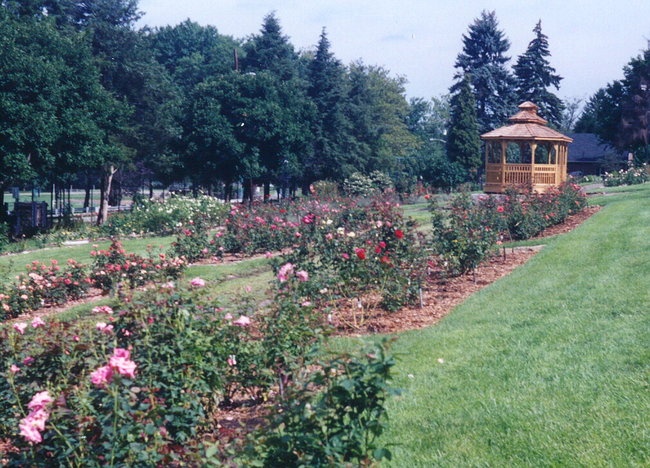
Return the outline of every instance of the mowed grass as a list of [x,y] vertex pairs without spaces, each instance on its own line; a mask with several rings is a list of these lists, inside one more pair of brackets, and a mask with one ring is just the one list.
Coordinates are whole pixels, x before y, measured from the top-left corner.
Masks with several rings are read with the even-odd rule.
[[474,466],[650,466],[650,184],[606,197],[606,206],[575,231],[553,239],[535,258],[509,276],[474,295],[440,323],[428,329],[401,334],[394,348],[399,357],[394,385],[403,389],[402,395],[390,400],[388,429],[382,441],[391,445],[394,457],[389,467]]
[[[35,261],[48,265],[55,259],[61,266],[65,265],[68,259],[73,259],[86,265],[91,265],[93,260],[90,251],[106,249],[111,245],[109,240],[85,243],[31,250],[19,253],[0,256],[0,281],[12,281],[16,275],[26,272],[26,266]],[[175,236],[133,239],[123,239],[122,243],[127,253],[133,253],[147,257],[149,250],[156,254],[168,251],[171,245],[176,240]]]

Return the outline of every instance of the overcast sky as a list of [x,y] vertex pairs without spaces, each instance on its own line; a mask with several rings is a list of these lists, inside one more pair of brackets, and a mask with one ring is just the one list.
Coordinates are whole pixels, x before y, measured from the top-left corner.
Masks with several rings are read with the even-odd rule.
[[533,38],[533,29],[538,20],[542,20],[542,32],[549,38],[550,63],[564,79],[557,94],[562,98],[587,98],[611,81],[622,78],[622,67],[646,48],[650,39],[650,0],[494,0],[490,2],[475,0],[182,0],[139,0],[139,6],[144,15],[138,26],[161,26],[178,24],[188,18],[202,25],[214,25],[221,34],[242,38],[259,33],[264,16],[274,10],[284,32],[297,50],[313,49],[318,41],[321,31],[325,26],[334,55],[345,64],[361,59],[365,64],[383,66],[394,76],[403,76],[408,79],[407,96],[429,98],[447,93],[453,79],[455,58],[462,49],[462,36],[483,10],[495,11],[501,29],[510,41],[511,67]]

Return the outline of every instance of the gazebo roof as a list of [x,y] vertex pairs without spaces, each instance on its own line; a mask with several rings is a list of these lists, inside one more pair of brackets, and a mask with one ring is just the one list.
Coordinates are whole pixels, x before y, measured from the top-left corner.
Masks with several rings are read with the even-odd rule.
[[520,111],[508,119],[512,123],[483,134],[481,138],[487,140],[512,140],[549,141],[572,142],[571,138],[548,127],[548,122],[537,114],[538,106],[532,102],[526,101],[518,106]]

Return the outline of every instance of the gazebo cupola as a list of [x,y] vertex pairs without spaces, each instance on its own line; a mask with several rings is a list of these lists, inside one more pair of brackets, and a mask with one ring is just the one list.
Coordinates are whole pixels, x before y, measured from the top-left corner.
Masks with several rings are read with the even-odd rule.
[[545,192],[548,188],[558,186],[567,180],[567,167],[568,145],[572,139],[548,127],[548,122],[537,114],[538,106],[528,101],[519,105],[519,112],[509,118],[510,124],[483,134],[481,138],[485,141],[486,177],[484,189],[485,193],[503,193],[507,187],[525,187],[539,193]]

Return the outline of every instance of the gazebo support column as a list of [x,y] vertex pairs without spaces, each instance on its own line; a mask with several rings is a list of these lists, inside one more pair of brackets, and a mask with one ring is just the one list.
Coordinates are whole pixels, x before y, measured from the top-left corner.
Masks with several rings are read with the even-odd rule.
[[530,184],[530,188],[534,188],[536,183],[535,178],[535,154],[537,146],[537,144],[535,143],[530,143],[531,157],[531,163]]
[[500,144],[501,148],[501,168],[500,191],[503,192],[506,181],[506,171],[507,149],[507,142],[501,140]]

